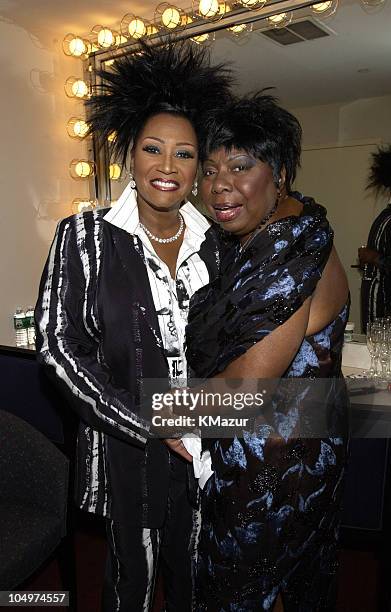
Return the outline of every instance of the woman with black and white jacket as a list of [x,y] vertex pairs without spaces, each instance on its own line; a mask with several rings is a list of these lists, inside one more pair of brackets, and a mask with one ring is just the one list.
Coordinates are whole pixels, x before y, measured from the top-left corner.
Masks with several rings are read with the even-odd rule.
[[167,611],[186,612],[192,606],[191,547],[195,534],[186,451],[181,456],[171,452],[163,441],[150,435],[149,415],[141,412],[144,379],[159,379],[166,389],[187,376],[183,344],[190,296],[218,272],[219,243],[209,223],[186,199],[196,180],[199,147],[202,142],[203,112],[224,102],[229,95],[230,76],[223,67],[212,68],[204,51],[183,43],[156,48],[144,46],[142,55],[134,55],[116,61],[112,72],[102,73],[103,85],[91,101],[90,130],[103,142],[115,131],[114,152],[125,160],[129,153],[132,179],[115,207],[78,214],[59,223],[42,278],[36,312],[38,355],[81,419],[78,434],[76,496],[79,507],[106,517],[109,551],[103,598],[103,611],[149,610],[152,604],[157,561],[161,557]]

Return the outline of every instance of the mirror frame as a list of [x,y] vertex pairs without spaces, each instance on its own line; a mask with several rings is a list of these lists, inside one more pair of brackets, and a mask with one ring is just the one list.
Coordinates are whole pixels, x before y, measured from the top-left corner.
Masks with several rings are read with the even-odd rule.
[[[208,33],[214,33],[239,24],[252,24],[266,19],[279,13],[296,11],[316,4],[320,0],[278,0],[254,9],[250,9],[243,7],[232,10],[226,13],[218,21],[205,19],[193,22],[187,25],[185,29],[169,33],[172,40],[181,40]],[[110,157],[108,144],[99,148],[95,138],[91,138],[87,151],[96,165],[96,175],[90,179],[90,198],[97,201],[100,208],[111,206],[111,182],[109,176]],[[83,78],[88,81],[93,89],[101,81],[97,76],[97,72],[104,68],[105,62],[117,59],[127,54],[137,52],[140,47],[136,40],[131,42],[128,41],[111,50],[100,49],[92,53],[83,63]],[[168,34],[159,32],[147,38],[152,45],[162,45]]]

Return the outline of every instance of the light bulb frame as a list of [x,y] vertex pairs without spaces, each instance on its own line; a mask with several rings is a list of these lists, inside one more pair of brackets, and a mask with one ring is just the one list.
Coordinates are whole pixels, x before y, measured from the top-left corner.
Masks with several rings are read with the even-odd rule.
[[[70,175],[74,180],[78,180],[85,181],[89,179],[94,176],[95,176],[96,172],[96,165],[94,161],[88,159],[82,158],[74,158],[69,165],[69,171]],[[89,174],[84,174],[80,175],[76,169],[79,164],[87,164],[91,170],[87,173]]]
[[[127,13],[122,19],[120,24],[120,28],[121,34],[131,41],[136,41],[140,39],[140,38],[144,38],[148,36],[148,29],[149,21],[148,21],[141,17],[132,13]],[[142,33],[136,36],[131,34],[129,30],[129,27],[132,22],[138,22],[142,23],[143,27]]]
[[194,36],[195,37],[190,38],[191,42],[200,46],[210,46],[214,43],[215,39],[215,32],[208,32],[210,33],[206,33]]
[[253,25],[252,23],[246,24],[248,23],[245,23],[241,24],[237,24],[226,29],[231,37],[232,35],[236,40],[240,39],[244,42],[248,37],[251,33],[253,29]]
[[376,0],[372,2],[371,0],[360,0],[360,3],[361,7],[366,13],[371,14],[377,13],[378,11],[382,10],[383,5],[385,4],[387,0]]
[[[110,181],[115,181],[113,182],[121,181],[123,178],[123,168],[120,164],[113,162],[109,164],[109,177]],[[117,173],[117,168],[119,171],[119,173]]]
[[[117,48],[121,42],[121,34],[117,31],[109,27],[98,24],[94,26],[91,30],[89,37],[92,43],[100,49],[107,51]],[[99,36],[102,31],[107,31],[112,35],[113,41],[109,44],[99,41]],[[125,35],[126,41],[127,39]]]
[[257,10],[264,7],[268,0],[255,0],[253,4],[246,4],[246,2],[250,2],[253,0],[237,0],[237,3],[241,6],[247,10],[252,11]]
[[[66,127],[68,135],[73,139],[78,140],[83,140],[88,137],[88,124],[85,118],[73,116],[68,121]],[[86,127],[86,131],[81,135],[76,132],[74,128],[79,123],[83,123]]]
[[[322,19],[330,17],[334,15],[338,7],[338,0],[322,0],[319,2],[317,2],[310,6],[310,9],[313,14],[319,18]],[[323,10],[319,11],[314,8],[316,6],[325,5],[329,5]]]
[[[120,34],[111,28],[95,25],[88,37],[89,53],[84,62],[84,78],[68,77],[66,91],[68,97],[81,100],[89,98],[93,87],[100,82],[100,78],[95,72],[109,60],[115,61],[125,54],[142,53],[138,39],[151,39],[151,45],[164,43],[164,36],[171,31],[173,40],[189,39],[193,44],[210,46],[216,38],[216,33],[224,30],[235,44],[243,44],[252,30],[260,34],[264,29],[287,27],[295,17],[293,11],[304,9],[320,18],[327,17],[327,12],[310,11],[310,7],[305,0],[284,0],[274,3],[264,0],[259,0],[252,5],[247,4],[248,0],[204,0],[204,7],[200,6],[200,0],[192,0],[191,9],[184,10],[169,2],[160,2],[156,8],[160,13],[160,22],[149,21],[132,13],[127,13],[121,20]],[[91,193],[95,193],[104,206],[111,198],[109,159],[110,141],[101,150],[83,154],[94,157],[98,166],[93,165],[86,176],[73,176],[75,180],[89,180]],[[161,23],[161,13],[172,6],[181,16],[181,23],[174,28],[170,28]],[[113,44],[98,46],[97,35],[101,29],[109,29],[113,35]],[[134,20],[138,20],[144,25],[139,36],[131,36],[129,32],[129,23]],[[77,97],[72,91],[72,86],[77,81],[84,81],[85,93]],[[273,18],[282,13],[286,14],[285,18],[276,23]],[[83,161],[92,164],[92,160],[73,159],[70,165]],[[235,28],[244,24],[243,30],[235,33]],[[339,0],[333,0],[334,12]],[[371,12],[371,7],[363,5],[363,9]],[[95,178],[97,168],[99,168],[99,176]],[[208,6],[213,10],[208,16]],[[78,134],[72,138],[83,139]],[[372,0],[360,0],[364,3]],[[380,9],[379,5],[372,10]]]
[[[227,2],[218,0],[192,0],[192,9],[193,17],[198,20],[204,20],[210,22],[218,21],[229,11],[226,11]],[[202,2],[210,5],[209,11],[202,12],[200,7]],[[216,6],[217,9],[215,13],[212,12]],[[212,13],[209,15],[210,11]]]
[[[85,100],[89,98],[91,94],[91,86],[89,82],[82,78],[73,76],[69,76],[64,85],[65,95],[66,93],[67,97],[79,100]],[[86,86],[86,91],[81,95],[77,95],[74,91],[74,85],[80,82],[80,87],[82,87],[81,82]]]
[[[292,20],[292,12],[306,7],[310,10],[310,5],[304,0],[282,0],[277,3],[272,3],[267,0],[192,0],[191,9],[183,9],[175,4],[164,2],[158,4],[155,10],[156,16],[156,23],[151,22],[133,13],[126,14],[121,21],[121,35],[110,27],[99,25],[95,26],[88,37],[89,55],[97,56],[111,51],[116,55],[126,53],[128,45],[137,45],[138,38],[151,37],[158,39],[162,32],[172,32],[174,39],[179,33],[179,38],[185,38],[181,31],[189,25],[194,30],[194,34],[190,31],[188,35],[188,39],[202,38],[207,34],[211,37],[213,30],[211,26],[213,22],[218,21],[232,11],[232,16],[226,20],[226,29],[231,28],[242,23],[251,24],[250,12],[260,13],[253,19],[268,21],[272,27],[281,27]],[[181,23],[172,28],[162,23],[161,18],[162,13],[170,7],[181,15]],[[142,29],[138,35],[129,35],[129,22],[138,20],[142,25]],[[97,37],[102,30],[109,30],[112,34],[112,40],[105,44],[101,42],[98,44]],[[277,24],[271,17],[285,13],[289,16]],[[386,0],[361,0],[362,4],[374,2],[379,6]],[[327,16],[327,11],[321,12],[316,10],[312,12],[320,17]],[[339,0],[334,0],[331,9],[333,13]],[[320,0],[312,4],[323,4]],[[122,48],[117,51],[118,45]],[[69,34],[69,38],[74,36]]]
[[155,36],[159,33],[159,29],[157,28],[155,24],[148,22],[147,28],[147,32],[146,36],[149,38]]
[[232,7],[231,3],[227,2],[219,2],[219,15],[220,13],[222,18],[223,17],[227,14],[232,11]]
[[[293,14],[292,11],[283,11],[285,12],[275,14],[266,18],[267,22],[270,27],[278,29],[286,27],[291,23],[293,18]],[[285,16],[280,20],[282,21],[274,21],[275,18],[280,17]]]
[[75,198],[72,202],[72,213],[74,214],[78,214],[87,211],[95,209],[98,205],[98,203],[96,199],[79,198]]
[[[187,25],[186,13],[181,8],[176,6],[176,5],[165,2],[158,4],[155,10],[154,15],[154,23],[159,31],[172,32],[176,32],[184,30]],[[165,12],[170,10],[178,12],[179,20],[176,25],[171,26],[164,23],[163,18]]]
[[[65,55],[71,57],[78,59],[84,60],[88,58],[89,53],[91,50],[91,46],[88,40],[80,36],[76,35],[72,33],[68,33],[63,39],[62,48]],[[73,53],[70,49],[72,42],[80,39],[84,46],[84,51],[79,54]]]

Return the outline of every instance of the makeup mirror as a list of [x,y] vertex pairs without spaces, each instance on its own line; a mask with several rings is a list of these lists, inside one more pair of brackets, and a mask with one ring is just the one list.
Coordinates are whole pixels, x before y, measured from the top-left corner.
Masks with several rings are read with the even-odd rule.
[[[358,247],[366,243],[368,232],[372,221],[386,203],[365,190],[371,154],[380,143],[391,142],[391,74],[389,32],[391,20],[391,3],[384,3],[374,6],[353,0],[342,0],[337,8],[336,3],[329,2],[297,8],[261,18],[259,12],[246,12],[246,20],[254,18],[243,26],[242,15],[238,15],[234,26],[224,30],[216,23],[217,32],[210,33],[212,58],[215,62],[230,61],[238,76],[238,91],[243,93],[271,86],[282,104],[300,119],[303,129],[303,144],[302,165],[294,187],[305,194],[311,196],[327,208],[330,221],[335,231],[335,243],[349,280],[352,302],[350,318],[360,332],[360,293],[361,275],[357,268],[352,268],[356,263]],[[107,158],[100,156],[97,161],[99,169],[96,184],[97,196],[101,204],[115,202],[127,184],[128,178],[126,169],[110,168],[112,179],[108,181],[109,172]],[[99,61],[105,61],[105,56],[100,56]]]

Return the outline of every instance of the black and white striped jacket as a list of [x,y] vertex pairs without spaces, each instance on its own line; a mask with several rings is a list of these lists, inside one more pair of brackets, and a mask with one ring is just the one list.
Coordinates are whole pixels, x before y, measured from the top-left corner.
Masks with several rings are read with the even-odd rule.
[[[108,517],[112,516],[112,499],[116,496],[126,500],[130,520],[147,527],[159,527],[163,523],[167,497],[169,470],[169,453],[162,441],[149,437],[149,423],[140,416],[140,391],[142,378],[168,379],[167,362],[161,347],[159,327],[144,263],[129,234],[103,219],[107,209],[78,214],[59,223],[43,274],[35,313],[37,332],[37,358],[51,373],[80,418],[77,454],[76,500],[80,508]],[[211,279],[217,274],[219,261],[219,244],[214,228],[209,228],[198,254],[206,263]]]

